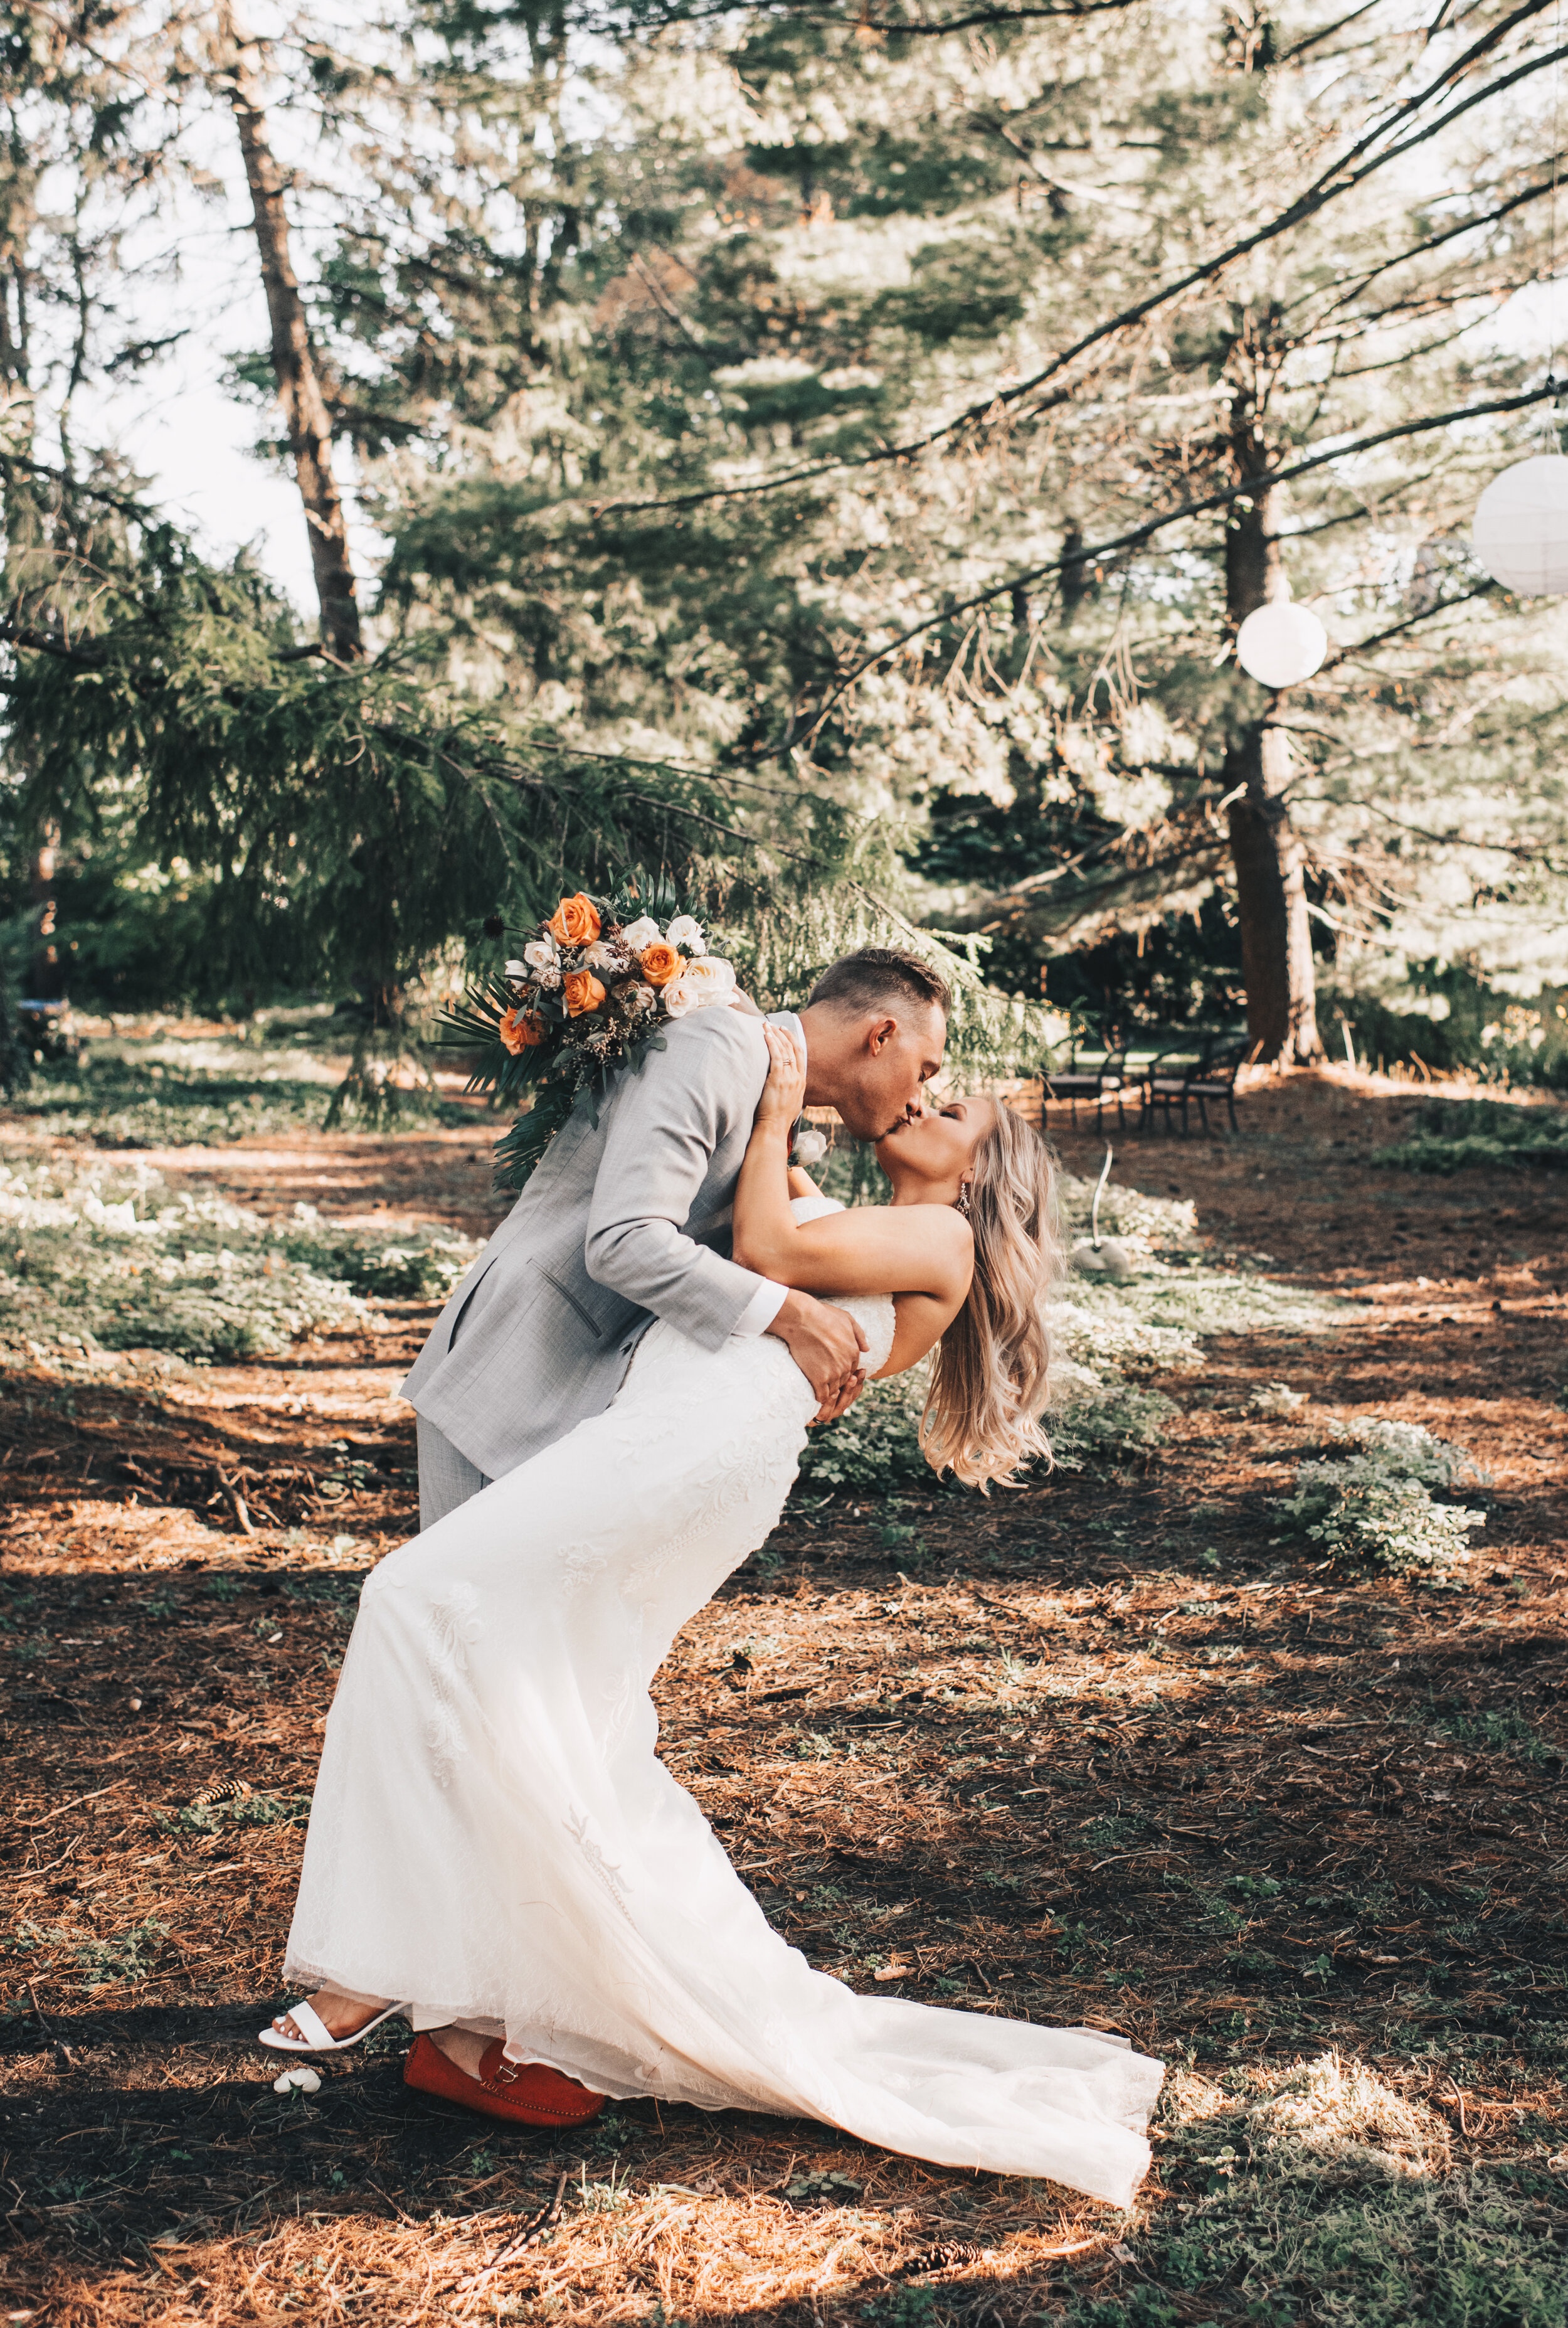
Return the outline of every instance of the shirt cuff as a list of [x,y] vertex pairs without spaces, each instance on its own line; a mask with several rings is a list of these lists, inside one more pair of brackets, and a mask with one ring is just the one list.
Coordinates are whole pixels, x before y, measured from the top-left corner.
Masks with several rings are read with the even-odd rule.
[[784,1303],[788,1289],[764,1279],[732,1329],[736,1335],[753,1337],[765,1333],[772,1325]]

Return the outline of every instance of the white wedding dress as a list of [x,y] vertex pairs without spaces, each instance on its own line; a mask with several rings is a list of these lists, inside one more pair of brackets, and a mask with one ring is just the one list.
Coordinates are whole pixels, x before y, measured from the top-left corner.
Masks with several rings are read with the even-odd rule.
[[[645,1332],[616,1402],[383,1560],[366,1583],[327,1726],[286,1967],[292,1982],[414,2003],[418,2028],[456,2021],[606,2094],[812,2117],[880,2145],[952,2166],[1047,2177],[1124,2206],[1150,2162],[1143,2131],[1162,2068],[1094,2030],[1055,2029],[856,1993],[810,1965],[771,1928],[696,1806],[659,1761],[649,1685],[677,1631],[778,1522],[816,1402],[781,1339],[737,1337],[711,1353],[660,1320]],[[893,1303],[878,1297],[846,1302],[867,1331],[873,1371],[892,1347]],[[821,1198],[796,1203],[797,1219],[834,1208]]]

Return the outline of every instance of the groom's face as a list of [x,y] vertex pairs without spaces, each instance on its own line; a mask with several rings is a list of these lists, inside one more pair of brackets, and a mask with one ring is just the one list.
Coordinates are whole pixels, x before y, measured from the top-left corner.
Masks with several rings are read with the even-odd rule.
[[941,1069],[947,1024],[940,1009],[910,1008],[898,1014],[868,1014],[862,1023],[852,1066],[834,1103],[849,1130],[859,1139],[880,1140],[897,1125],[921,1112],[923,1086]]

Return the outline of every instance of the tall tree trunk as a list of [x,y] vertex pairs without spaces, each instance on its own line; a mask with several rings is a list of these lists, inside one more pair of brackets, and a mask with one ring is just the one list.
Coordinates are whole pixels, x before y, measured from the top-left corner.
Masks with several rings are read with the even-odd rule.
[[270,320],[272,361],[307,525],[323,637],[333,652],[345,660],[358,659],[363,652],[360,613],[341,497],[333,468],[330,423],[309,334],[305,307],[291,260],[283,175],[272,151],[250,59],[257,45],[239,25],[227,5],[219,13],[219,38],[224,92],[234,112],[253,209],[253,219]]
[[[1290,737],[1269,712],[1230,748],[1226,760],[1226,791],[1235,793],[1227,812],[1240,924],[1249,1031],[1263,1061],[1282,1065],[1306,1064],[1323,1057],[1315,1016],[1315,974],[1304,882],[1304,854],[1284,797],[1291,775]],[[1291,595],[1280,556],[1278,490],[1263,489],[1234,517],[1225,539],[1227,612],[1233,630],[1258,605]],[[1262,469],[1261,450],[1248,427],[1238,431],[1238,456]]]

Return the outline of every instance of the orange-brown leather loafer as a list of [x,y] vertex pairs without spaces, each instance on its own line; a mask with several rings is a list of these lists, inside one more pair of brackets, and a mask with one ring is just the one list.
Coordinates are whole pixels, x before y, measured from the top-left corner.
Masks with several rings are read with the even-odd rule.
[[478,2079],[466,2073],[443,2053],[427,2032],[418,2034],[405,2064],[404,2081],[411,2089],[453,2101],[501,2120],[539,2127],[563,2128],[587,2124],[600,2113],[606,2099],[552,2068],[538,2063],[518,2063],[505,2060],[503,2040],[493,2040],[482,2057]]

